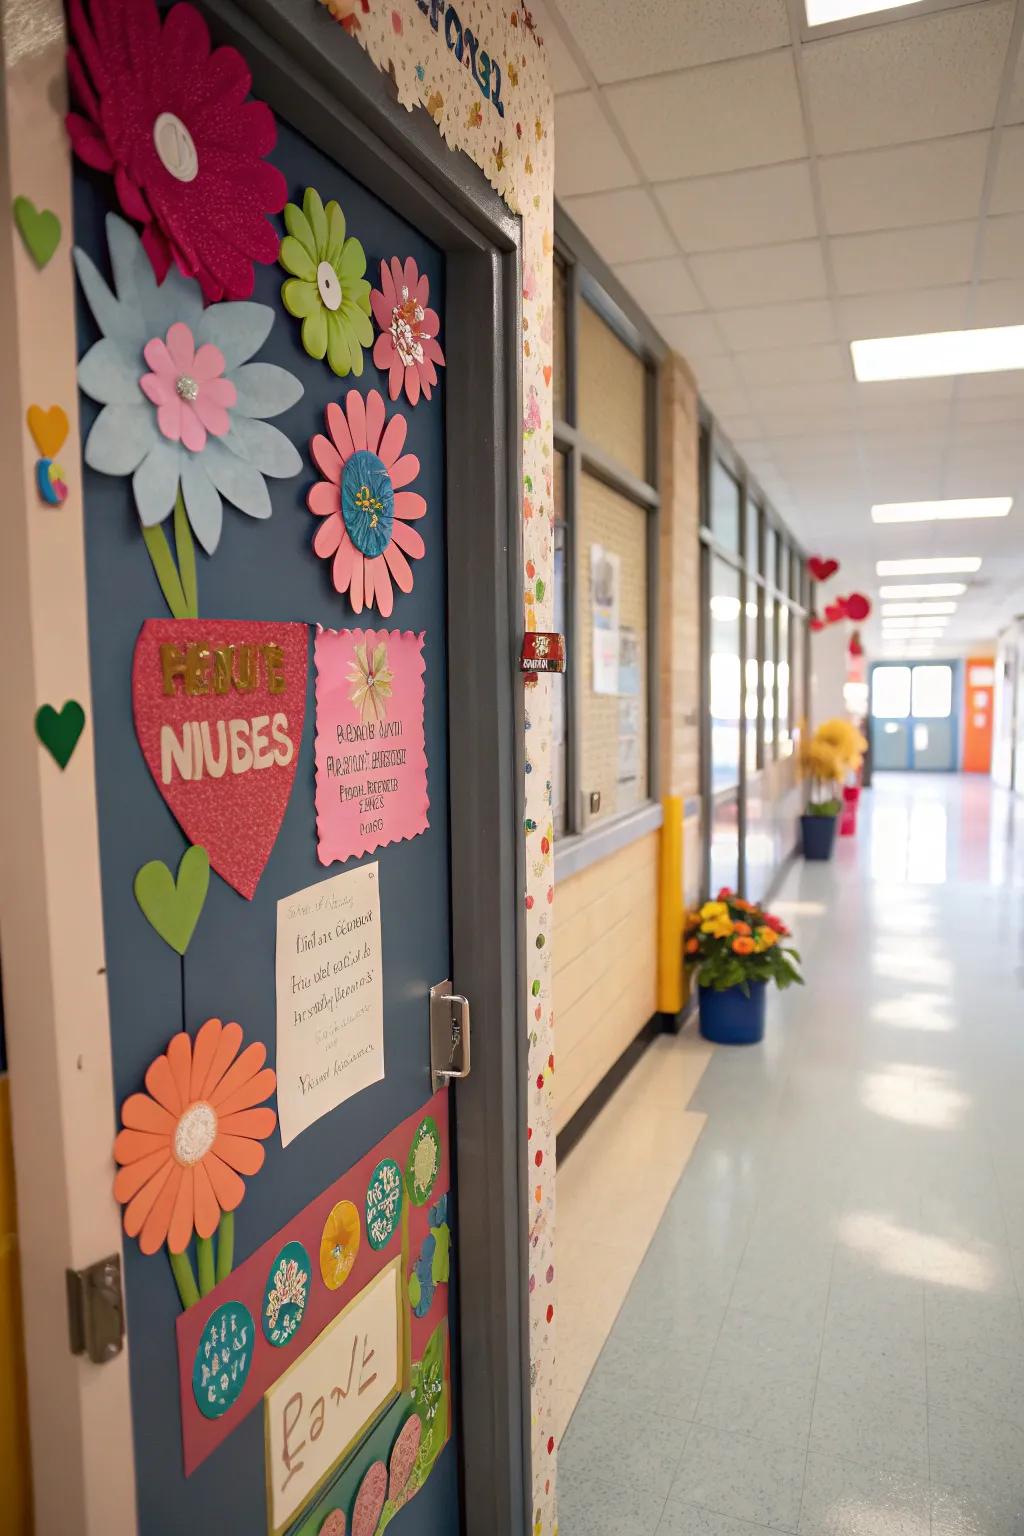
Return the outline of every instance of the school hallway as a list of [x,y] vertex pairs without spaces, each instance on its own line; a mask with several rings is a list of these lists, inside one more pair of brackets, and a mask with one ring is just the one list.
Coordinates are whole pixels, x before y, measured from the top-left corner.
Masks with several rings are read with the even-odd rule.
[[[1024,803],[985,777],[880,774],[863,796],[859,836],[842,840],[832,863],[792,865],[775,907],[791,925],[804,958],[806,987],[772,995],[764,1045],[716,1049],[687,1110],[708,1118],[569,1424],[560,1454],[560,1526],[563,1536],[751,1536],[765,1528],[818,1536],[1007,1536],[1024,1530],[1024,1075],[1020,885],[1024,854]],[[613,1233],[616,1213],[604,1208],[593,1219]]]

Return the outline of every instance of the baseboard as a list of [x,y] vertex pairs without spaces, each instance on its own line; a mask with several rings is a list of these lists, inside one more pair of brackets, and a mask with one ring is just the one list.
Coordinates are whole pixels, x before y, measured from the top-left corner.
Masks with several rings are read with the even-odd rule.
[[556,1160],[559,1164],[569,1154],[645,1052],[652,1040],[665,1031],[662,1022],[665,1015],[655,1014],[648,1021],[556,1136]]

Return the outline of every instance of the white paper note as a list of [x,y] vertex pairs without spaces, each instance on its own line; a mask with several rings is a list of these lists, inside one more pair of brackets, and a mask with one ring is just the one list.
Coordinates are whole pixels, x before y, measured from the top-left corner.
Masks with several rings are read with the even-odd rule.
[[277,1102],[282,1144],[286,1146],[311,1124],[350,1097],[384,1077],[382,973],[378,867],[376,861],[314,885],[278,901],[276,963],[277,1021]]

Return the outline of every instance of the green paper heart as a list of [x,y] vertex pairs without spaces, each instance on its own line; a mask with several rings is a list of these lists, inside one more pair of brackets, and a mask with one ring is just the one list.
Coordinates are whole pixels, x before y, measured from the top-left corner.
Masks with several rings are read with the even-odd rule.
[[166,863],[159,860],[150,861],[139,869],[134,879],[134,893],[141,910],[153,928],[168,945],[184,956],[205,902],[209,883],[209,857],[206,849],[197,844],[187,848],[180,861],[176,881]]
[[57,216],[48,209],[38,210],[29,198],[19,195],[13,202],[14,218],[25,244],[37,266],[41,269],[47,265],[56,250],[61,234],[61,225]]
[[66,767],[74,751],[85,725],[85,714],[81,705],[75,700],[67,700],[59,713],[49,703],[40,707],[35,715],[35,729],[38,739],[47,749],[62,770]]

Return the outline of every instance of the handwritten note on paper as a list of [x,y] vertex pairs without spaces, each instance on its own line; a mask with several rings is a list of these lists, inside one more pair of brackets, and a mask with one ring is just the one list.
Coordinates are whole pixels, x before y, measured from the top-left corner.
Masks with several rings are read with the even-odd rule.
[[390,1263],[319,1336],[265,1395],[264,1404],[268,1486],[271,1500],[271,1531],[280,1532],[344,1456],[378,1412],[399,1393],[402,1381],[401,1259]]
[[316,1120],[364,1088],[384,1078],[382,973],[378,865],[374,862],[312,886],[278,901],[276,964],[277,1018],[277,1106],[284,1147]]

